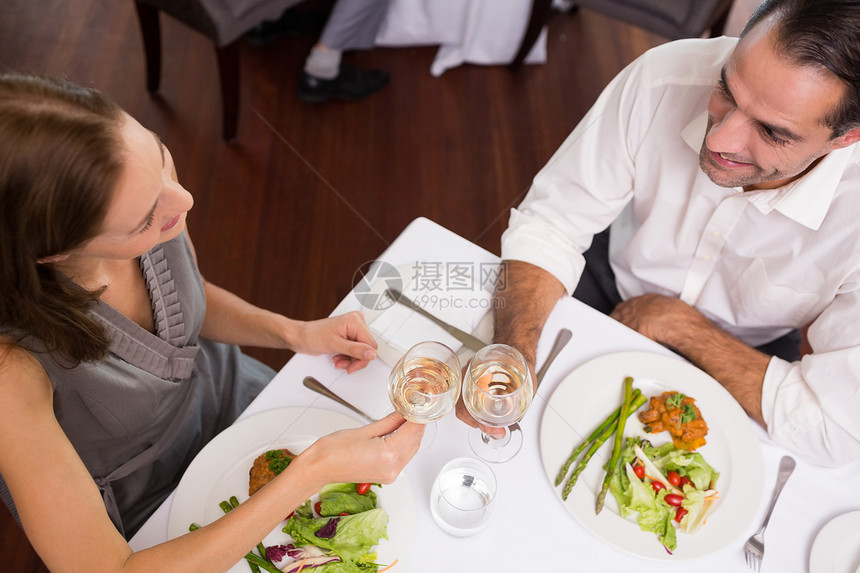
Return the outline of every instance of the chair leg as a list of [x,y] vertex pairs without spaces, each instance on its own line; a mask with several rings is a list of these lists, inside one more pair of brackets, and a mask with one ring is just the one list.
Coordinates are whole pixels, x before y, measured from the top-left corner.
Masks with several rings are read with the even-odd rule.
[[230,44],[220,48],[216,46],[216,56],[218,65],[222,104],[223,108],[222,129],[223,138],[229,142],[236,137],[238,120],[239,98],[240,94],[239,83],[240,79],[239,66],[239,42],[235,41]]
[[725,29],[729,14],[734,4],[734,0],[726,0],[721,2],[718,8],[712,16],[712,18],[708,26],[710,38],[718,37],[724,35]]
[[518,69],[522,64],[534,45],[542,29],[547,23],[551,14],[552,0],[533,0],[528,24],[519,48],[514,58],[508,66],[512,69]]
[[142,35],[145,56],[146,74],[146,85],[149,92],[154,93],[158,91],[160,83],[161,59],[161,35],[158,9],[150,5],[139,2],[135,2],[137,13]]

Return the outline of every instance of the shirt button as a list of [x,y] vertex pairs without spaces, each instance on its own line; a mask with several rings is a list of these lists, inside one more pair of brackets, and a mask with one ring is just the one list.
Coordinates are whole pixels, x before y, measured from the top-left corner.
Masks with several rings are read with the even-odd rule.
[[699,258],[704,261],[709,261],[711,260],[711,256],[706,254],[704,254],[699,257]]
[[711,236],[718,239],[721,237],[721,233],[717,230],[713,230],[711,231],[710,232]]

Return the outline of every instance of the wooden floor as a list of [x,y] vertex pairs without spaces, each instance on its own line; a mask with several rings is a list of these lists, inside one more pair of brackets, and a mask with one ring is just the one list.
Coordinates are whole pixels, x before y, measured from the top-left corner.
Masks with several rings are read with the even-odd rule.
[[[16,71],[63,77],[105,90],[144,125],[160,134],[173,153],[182,184],[194,194],[195,205],[187,220],[206,277],[259,305],[302,320],[325,316],[351,289],[357,269],[377,256],[415,217],[426,216],[497,254],[509,209],[519,202],[534,176],[575,125],[608,81],[630,60],[665,39],[585,10],[555,16],[548,30],[548,63],[512,72],[504,67],[461,66],[436,79],[428,74],[436,48],[388,48],[347,55],[357,66],[382,68],[392,73],[391,85],[364,102],[305,105],[294,97],[295,80],[314,38],[283,38],[263,48],[241,45],[242,91],[238,140],[229,146],[221,140],[216,68],[211,46],[202,36],[169,19],[163,19],[164,61],[161,93],[153,98],[146,92],[140,34],[131,0],[3,0],[0,10],[0,71]],[[26,573],[46,570],[4,507],[0,512],[0,570]],[[277,369],[290,357],[289,351],[248,351]],[[736,32],[755,0],[745,0],[735,7],[727,31]]]

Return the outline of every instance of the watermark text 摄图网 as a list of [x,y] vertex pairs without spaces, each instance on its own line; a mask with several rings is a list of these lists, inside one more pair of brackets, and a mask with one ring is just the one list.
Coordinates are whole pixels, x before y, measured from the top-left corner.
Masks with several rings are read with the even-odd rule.
[[354,273],[353,292],[364,308],[377,311],[384,310],[397,302],[395,293],[409,293],[407,301],[411,301],[414,306],[426,309],[498,309],[504,302],[493,297],[493,293],[504,289],[504,267],[498,263],[467,261],[416,261],[398,268],[386,261],[376,260],[364,264]]

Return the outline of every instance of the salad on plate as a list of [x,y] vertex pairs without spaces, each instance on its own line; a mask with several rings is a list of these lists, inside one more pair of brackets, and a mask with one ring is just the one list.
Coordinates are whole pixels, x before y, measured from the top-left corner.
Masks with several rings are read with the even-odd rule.
[[676,527],[689,534],[696,533],[705,522],[711,506],[718,497],[716,484],[720,474],[706,462],[700,453],[676,449],[671,442],[655,448],[646,440],[639,437],[627,437],[619,456],[618,466],[610,482],[610,490],[618,503],[621,516],[626,518],[635,516],[641,529],[655,534],[668,551],[673,551],[677,546]]

